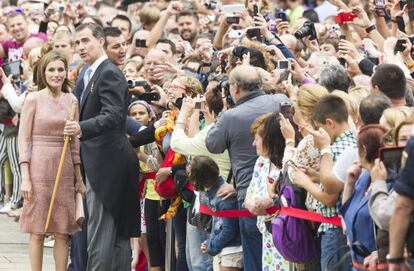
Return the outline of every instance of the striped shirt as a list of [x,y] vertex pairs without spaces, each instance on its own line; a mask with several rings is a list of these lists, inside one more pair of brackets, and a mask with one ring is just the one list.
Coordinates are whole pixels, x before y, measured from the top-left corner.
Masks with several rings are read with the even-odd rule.
[[[334,142],[331,146],[331,150],[333,155],[333,162],[335,163],[338,158],[342,152],[349,148],[356,148],[357,144],[357,139],[355,135],[352,130],[348,130],[337,137]],[[328,207],[319,201],[318,212],[324,216],[329,217],[338,216],[339,212],[337,207]],[[338,227],[331,224],[322,223],[318,229],[318,233],[325,233],[328,229]]]

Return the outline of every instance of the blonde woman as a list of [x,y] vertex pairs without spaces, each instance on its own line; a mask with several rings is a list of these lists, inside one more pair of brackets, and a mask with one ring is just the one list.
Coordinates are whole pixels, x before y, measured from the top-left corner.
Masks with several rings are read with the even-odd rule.
[[406,120],[412,117],[413,117],[414,113],[413,109],[406,106],[397,106],[399,107],[395,107],[389,108],[385,110],[384,111],[380,120],[380,124],[389,129],[393,129]]
[[[302,166],[308,169],[308,171],[319,171],[320,163],[320,152],[314,145],[313,136],[309,134],[305,128],[312,125],[311,117],[315,105],[325,95],[329,94],[326,88],[317,84],[305,84],[299,88],[295,98],[293,100],[293,107],[294,109],[293,120],[298,127],[303,139],[295,146],[295,132],[289,122],[289,120],[282,119],[281,129],[286,141],[286,147],[283,159],[284,166],[290,160],[298,166]],[[316,211],[318,203],[312,195],[312,192],[307,198],[306,205],[309,210]],[[319,191],[316,187],[317,185],[309,184]],[[289,177],[293,173],[289,170]]]

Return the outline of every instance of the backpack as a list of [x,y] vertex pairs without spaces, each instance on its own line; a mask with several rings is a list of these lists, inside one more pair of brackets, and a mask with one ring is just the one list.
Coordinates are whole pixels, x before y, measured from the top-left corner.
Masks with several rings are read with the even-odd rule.
[[[279,214],[272,220],[272,236],[274,244],[276,248],[283,258],[290,262],[303,264],[312,262],[314,260],[318,257],[318,250],[314,232],[311,229],[309,225],[305,220]],[[287,172],[287,167],[285,167],[279,179],[279,196],[280,206],[286,207],[299,208],[304,207],[304,202],[301,195],[303,191],[293,185],[289,179]]]

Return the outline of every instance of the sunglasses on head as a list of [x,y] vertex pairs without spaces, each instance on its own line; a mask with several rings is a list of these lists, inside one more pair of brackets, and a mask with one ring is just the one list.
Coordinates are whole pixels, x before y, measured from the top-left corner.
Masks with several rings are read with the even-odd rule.
[[6,13],[7,16],[10,16],[14,14],[24,14],[24,11],[21,9],[13,9],[15,10],[11,10]]

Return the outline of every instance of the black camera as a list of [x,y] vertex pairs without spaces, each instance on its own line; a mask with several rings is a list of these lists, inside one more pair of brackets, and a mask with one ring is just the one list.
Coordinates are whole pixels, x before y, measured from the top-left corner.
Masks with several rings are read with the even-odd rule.
[[137,87],[142,87],[144,88],[146,92],[151,92],[151,88],[146,80],[127,80],[128,87],[131,89]]
[[308,36],[310,37],[310,40],[314,40],[317,39],[317,35],[315,27],[313,22],[309,21],[306,21],[301,28],[294,33],[294,36],[298,39],[302,39]]
[[397,40],[397,41],[396,45],[394,49],[394,54],[396,54],[398,52],[403,52],[405,49],[406,40],[402,39],[401,39]]
[[161,97],[159,93],[155,92],[146,92],[144,93],[139,95],[136,97],[140,100],[147,101],[145,102],[149,103],[153,101],[159,101]]
[[220,81],[217,87],[218,87],[219,91],[225,95],[226,101],[228,108],[234,107],[235,105],[235,103],[232,98],[230,94],[230,86],[229,82],[227,78],[225,78],[221,81]]
[[246,37],[249,39],[256,39],[257,41],[261,41],[261,32],[259,28],[251,28],[246,30]]
[[14,80],[15,79],[19,78],[22,73],[23,75],[23,70],[22,63],[19,59],[19,61],[16,61],[3,64],[2,67],[4,72],[7,77],[11,75],[13,75]]
[[144,39],[136,39],[135,42],[135,46],[139,48],[144,48],[148,47],[146,45],[146,40]]
[[218,5],[217,1],[212,1],[204,3],[205,7],[208,9],[213,10],[217,9]]

